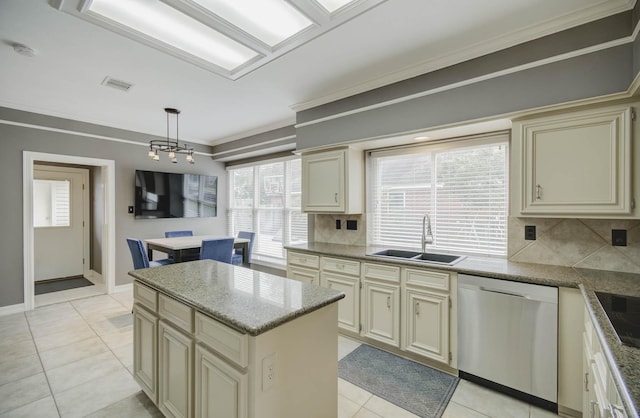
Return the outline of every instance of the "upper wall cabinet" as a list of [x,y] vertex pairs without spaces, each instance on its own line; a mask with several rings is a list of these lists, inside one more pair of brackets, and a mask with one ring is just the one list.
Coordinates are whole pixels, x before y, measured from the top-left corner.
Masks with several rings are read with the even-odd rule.
[[515,216],[605,218],[625,218],[636,217],[635,206],[632,184],[632,109],[626,105],[518,121],[513,123],[512,161],[512,211]]
[[359,214],[363,212],[363,151],[347,148],[339,149],[302,155],[302,211],[310,213],[326,213]]

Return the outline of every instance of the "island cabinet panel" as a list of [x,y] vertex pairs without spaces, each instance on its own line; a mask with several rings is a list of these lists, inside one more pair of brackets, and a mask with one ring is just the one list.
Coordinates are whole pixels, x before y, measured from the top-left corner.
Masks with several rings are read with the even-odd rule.
[[520,181],[513,181],[512,194],[521,197],[514,207],[520,208],[516,216],[595,217],[635,217],[632,183],[632,111],[629,106],[614,107],[549,116],[514,122],[513,131],[512,167],[515,175],[520,177]]
[[363,268],[362,311],[362,317],[363,327],[361,335],[390,345],[394,347],[400,347],[400,267],[366,263],[364,263]]
[[151,313],[136,303],[133,308],[133,318],[134,346],[137,348],[134,351],[134,370],[133,374],[135,379],[142,389],[153,402],[157,404],[158,394],[157,361],[157,340],[158,318],[155,314]]
[[302,169],[302,211],[312,213],[332,213],[353,214],[362,213],[363,203],[363,152],[349,148],[344,148],[327,151],[303,154],[301,159]]
[[206,418],[246,418],[248,413],[248,377],[246,372],[241,372],[228,364],[203,346],[196,346],[195,385],[195,416]]
[[177,418],[188,418],[193,416],[192,393],[193,347],[193,339],[179,331],[169,324],[161,321],[159,325],[159,396],[158,406],[160,410],[166,417]]

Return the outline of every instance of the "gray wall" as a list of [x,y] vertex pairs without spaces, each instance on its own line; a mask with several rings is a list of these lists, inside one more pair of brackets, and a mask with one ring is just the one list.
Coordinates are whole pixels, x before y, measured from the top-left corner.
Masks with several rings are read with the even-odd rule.
[[[227,207],[226,172],[222,163],[214,162],[211,158],[196,155],[196,164],[191,166],[182,161],[178,165],[169,163],[166,158],[159,162],[153,162],[147,156],[147,148],[138,145],[92,138],[0,123],[0,142],[3,151],[0,155],[0,176],[2,180],[2,198],[0,202],[0,228],[3,232],[3,238],[0,243],[0,307],[23,303],[23,231],[22,160],[24,151],[40,152],[115,160],[116,254],[116,285],[132,282],[127,274],[132,268],[132,260],[125,241],[126,237],[150,238],[163,236],[165,230],[176,229],[190,229],[199,234],[227,234],[226,212]],[[218,216],[214,218],[143,220],[136,220],[126,209],[134,200],[134,169],[139,169],[212,175],[218,176]],[[144,135],[95,125],[83,124],[4,108],[0,108],[0,120],[18,120],[66,129],[83,128],[97,134],[135,140],[147,140]],[[101,237],[95,234],[94,248],[97,252]],[[200,151],[209,151],[209,147],[200,147]]]

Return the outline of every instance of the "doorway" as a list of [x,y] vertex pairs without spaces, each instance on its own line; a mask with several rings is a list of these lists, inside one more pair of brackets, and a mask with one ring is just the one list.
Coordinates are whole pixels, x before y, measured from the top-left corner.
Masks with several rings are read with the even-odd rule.
[[[34,221],[34,179],[39,176],[36,173],[40,163],[53,163],[53,165],[78,165],[95,167],[99,174],[100,182],[93,192],[99,194],[103,207],[103,218],[99,225],[101,240],[102,254],[101,259],[102,277],[105,286],[102,293],[112,293],[115,288],[115,166],[114,160],[109,160],[23,151],[23,224],[24,306],[25,310],[35,309],[35,281],[40,272],[35,266],[36,256],[36,229]],[[88,255],[82,249],[86,267],[88,270]],[[82,274],[86,271],[83,265]]]

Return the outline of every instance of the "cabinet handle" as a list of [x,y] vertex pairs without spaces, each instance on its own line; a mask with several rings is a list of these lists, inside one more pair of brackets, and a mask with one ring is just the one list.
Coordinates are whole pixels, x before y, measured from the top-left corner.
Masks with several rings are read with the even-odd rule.
[[336,203],[338,203],[338,195],[337,191],[334,195],[335,204]]
[[[623,417],[624,410],[621,408],[617,406],[610,403],[609,405],[609,409],[611,414],[611,417],[614,418]],[[622,413],[617,413],[620,411]]]
[[585,372],[584,375],[584,390],[585,392],[589,392],[588,384],[589,380],[589,372]]
[[595,418],[595,409],[596,401],[592,401],[594,400],[590,401],[590,418]]
[[536,186],[536,199],[539,200],[541,199],[541,187],[538,183]]
[[391,299],[389,295],[387,298],[387,306],[390,310],[391,306]]
[[416,316],[419,316],[420,314],[420,307],[419,302],[416,301],[415,304],[415,308]]

